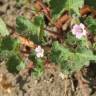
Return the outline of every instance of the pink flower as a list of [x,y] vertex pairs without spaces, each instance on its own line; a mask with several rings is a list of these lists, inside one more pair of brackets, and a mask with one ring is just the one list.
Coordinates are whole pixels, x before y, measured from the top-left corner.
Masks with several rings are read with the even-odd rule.
[[76,38],[80,39],[84,36],[86,36],[86,33],[88,32],[86,32],[84,24],[80,23],[81,24],[75,24],[72,29],[72,32],[74,36],[75,34]]
[[44,56],[44,49],[41,48],[41,46],[38,46],[35,48],[36,56],[39,58]]

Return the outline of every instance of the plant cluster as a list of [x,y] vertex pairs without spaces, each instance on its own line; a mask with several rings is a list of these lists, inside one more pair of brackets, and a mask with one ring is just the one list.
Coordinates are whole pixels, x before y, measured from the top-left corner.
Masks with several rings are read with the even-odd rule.
[[[96,19],[95,21],[96,14],[95,7],[96,9],[95,1],[90,2],[90,0],[39,0],[34,0],[34,2],[32,1],[33,5],[30,12],[32,12],[33,16],[30,20],[26,17],[22,16],[18,16],[16,19],[16,32],[10,33],[6,27],[6,26],[4,22],[0,17],[0,57],[1,61],[4,60],[10,72],[18,72],[26,68],[27,68],[31,69],[33,74],[38,75],[40,76],[43,72],[46,64],[46,61],[49,61],[55,64],[60,67],[61,71],[65,74],[71,74],[82,69],[84,66],[88,66],[90,63],[90,61],[95,61],[96,59],[96,44],[95,40],[96,36]],[[24,1],[20,0],[17,0],[17,5],[20,4],[19,2]],[[27,4],[30,0],[26,2],[22,4]]]

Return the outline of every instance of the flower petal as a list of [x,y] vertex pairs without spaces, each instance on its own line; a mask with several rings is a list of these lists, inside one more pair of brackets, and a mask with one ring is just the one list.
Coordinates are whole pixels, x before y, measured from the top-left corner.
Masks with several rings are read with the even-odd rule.
[[41,48],[41,46],[39,46],[35,48],[35,52],[37,57],[39,58],[44,56],[44,49]]
[[76,38],[81,39],[83,35],[81,34],[77,35],[76,34]]
[[86,32],[84,24],[80,23],[79,25],[75,24],[72,29],[73,36],[74,34],[76,37],[76,38],[80,39],[81,37],[86,35],[87,32]]
[[80,27],[84,30],[85,28],[84,24],[80,23]]
[[87,34],[86,30],[83,30],[83,35],[86,36],[86,32]]

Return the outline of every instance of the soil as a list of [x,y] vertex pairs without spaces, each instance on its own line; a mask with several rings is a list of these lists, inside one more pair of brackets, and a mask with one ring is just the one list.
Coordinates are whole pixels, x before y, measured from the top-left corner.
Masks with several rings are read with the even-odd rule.
[[[29,74],[21,76],[18,76],[18,74],[14,74],[9,72],[6,67],[5,62],[1,62],[0,65],[0,96],[83,96],[78,86],[76,85],[77,81],[72,78],[68,78],[60,72],[61,71],[57,68],[50,67],[46,69],[45,70],[44,74],[40,77],[33,77],[33,76]],[[13,30],[16,26],[15,22],[16,18],[16,16],[21,15],[23,15],[30,19],[32,17],[32,13],[30,11],[30,7],[31,9],[32,4],[29,4],[28,7],[29,9],[26,9],[26,6],[22,6],[24,5],[17,7],[16,5],[16,1],[14,0],[0,0],[0,16],[3,18],[7,25],[10,31],[14,31]],[[89,96],[96,96],[96,77],[96,64],[91,64],[91,65],[86,68],[85,68],[82,70],[85,77],[90,83],[91,90],[89,90],[92,94]],[[75,88],[74,86],[75,84]]]

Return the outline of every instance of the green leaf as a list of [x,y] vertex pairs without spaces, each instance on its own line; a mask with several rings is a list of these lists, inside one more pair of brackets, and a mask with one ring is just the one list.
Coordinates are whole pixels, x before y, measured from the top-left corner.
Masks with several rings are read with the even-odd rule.
[[[68,0],[59,0],[61,1],[57,0],[50,0],[50,6],[52,10],[52,16],[53,20],[55,18],[61,17],[60,16],[65,9],[66,1]],[[57,5],[58,5],[58,6],[57,7]]]
[[26,65],[22,60],[20,63],[16,68],[18,71],[23,70],[21,69],[25,69]]
[[[72,34],[72,32],[69,32],[67,33],[67,37],[64,43],[72,52],[79,52],[79,53],[83,53],[85,49],[86,50],[87,47],[89,46],[89,43],[88,40],[85,37],[82,37],[81,39],[77,39],[75,35]],[[83,51],[83,52],[82,52]]]
[[6,26],[6,25],[2,19],[1,17],[0,19],[0,34],[1,36],[5,36],[9,35],[9,32]]
[[41,43],[45,34],[44,31],[44,20],[43,15],[39,15],[41,16],[36,16],[33,21],[34,22],[32,22],[25,17],[21,16],[17,17],[16,21],[17,29],[19,33],[28,37],[28,38],[36,43]]
[[[68,48],[66,48],[62,45],[57,42],[54,42],[52,46],[51,55],[50,56],[53,63],[54,61],[54,63],[59,65],[62,71],[66,74],[70,74],[81,69],[83,66],[88,65],[90,60],[96,60],[96,56],[94,56],[91,50],[87,49],[83,52],[81,53],[77,52],[75,53],[71,52]],[[88,55],[89,54],[91,55]]]
[[1,42],[0,47],[1,50],[7,50],[12,51],[12,50],[16,51],[16,49],[18,49],[20,44],[19,40],[15,39],[12,39],[12,38],[8,36],[9,37],[4,37]]
[[4,37],[3,37],[0,43],[0,59],[4,61],[8,61],[12,56],[17,55],[18,56],[20,52],[19,50],[20,48],[20,44],[19,40],[10,38],[9,36],[7,37],[8,36]]
[[32,33],[33,35],[37,34],[38,35],[40,31],[41,25],[44,23],[43,18],[42,16],[36,16],[33,22],[32,22],[25,17],[21,16],[19,16],[18,18],[17,16],[16,22],[17,26],[17,30],[22,31],[24,31]]
[[92,8],[96,8],[96,0],[85,0],[85,4],[91,6]]
[[0,50],[0,60],[3,61],[7,61],[13,54],[13,53],[7,50]]
[[81,15],[79,14],[79,10],[84,4],[84,0],[59,0],[61,1],[57,0],[50,0],[50,5],[52,10],[52,14],[53,18],[57,18],[61,16],[64,11],[67,10],[69,11],[70,14],[72,10],[73,11],[78,15]]
[[6,64],[8,71],[13,73],[17,73],[19,71],[16,69],[17,67],[21,62],[20,58],[15,54],[11,56]]
[[44,71],[44,61],[42,59],[36,58],[36,62],[35,65],[36,63],[35,67],[36,66],[33,70],[32,74],[34,75],[32,76],[41,76]]
[[41,37],[45,35],[44,32],[44,26],[45,22],[44,24],[44,19],[42,15],[38,16],[36,16],[34,20],[34,22],[33,22],[37,29],[38,37],[42,36],[40,37],[43,38]]
[[87,19],[85,21],[86,24],[90,32],[92,32],[95,36],[96,34],[96,20],[91,16],[87,17]]
[[32,75],[35,76],[41,76],[44,71],[44,62],[41,58],[37,58],[35,52],[34,51],[30,54],[29,59],[33,61],[35,65],[35,67],[32,72]]
[[68,11],[72,11],[70,10],[74,11],[77,15],[80,15],[80,11],[79,13],[80,7],[81,9],[84,4],[84,0],[77,0],[79,1],[75,0],[67,0],[66,4],[66,8]]
[[26,18],[22,16],[18,16],[16,19],[16,26],[18,31],[28,31],[28,32],[33,30],[33,33],[35,29],[36,30],[35,28],[34,30],[34,25],[31,23],[33,22],[31,22]]

